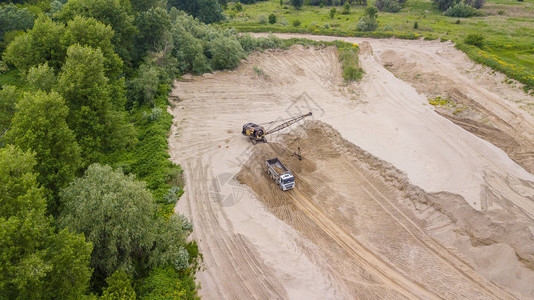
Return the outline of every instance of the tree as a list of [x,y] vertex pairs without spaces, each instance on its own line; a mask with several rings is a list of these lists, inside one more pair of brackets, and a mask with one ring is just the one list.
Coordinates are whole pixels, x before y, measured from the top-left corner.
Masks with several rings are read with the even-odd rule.
[[159,71],[156,66],[149,64],[142,64],[139,69],[139,76],[130,81],[131,87],[130,89],[133,95],[133,97],[139,104],[148,103],[152,104],[156,92],[158,87],[159,81]]
[[271,24],[275,24],[277,22],[277,18],[275,14],[273,13],[271,13],[268,18],[269,18],[269,23]]
[[59,220],[59,226],[84,233],[87,239],[93,243],[94,249],[91,259],[91,265],[94,269],[93,285],[97,290],[103,286],[103,280],[118,270],[124,270],[127,274],[132,275],[149,270],[152,266],[171,264],[179,259],[178,254],[179,246],[185,245],[185,235],[182,229],[183,222],[179,219],[173,218],[174,222],[168,223],[156,218],[156,209],[151,193],[146,188],[144,182],[137,181],[133,175],[126,176],[120,170],[114,170],[110,167],[94,164],[89,167],[83,177],[77,179],[61,193],[61,197],[64,209]]
[[3,137],[10,127],[11,121],[15,113],[16,104],[21,97],[23,93],[14,86],[4,86],[0,91],[0,142]]
[[137,29],[134,23],[134,18],[131,7],[130,2],[122,0],[69,0],[63,7],[59,17],[65,21],[71,20],[78,16],[82,16],[88,18],[93,18],[106,25],[110,25],[115,33],[112,38],[112,42],[115,51],[124,61],[129,67],[134,54],[134,38],[137,33]]
[[219,0],[169,0],[167,2],[169,7],[175,7],[180,10],[182,10],[196,18],[200,21],[206,23],[212,23],[217,22],[223,20],[224,17],[222,13],[222,9],[218,1]]
[[148,50],[155,50],[161,44],[165,42],[167,37],[169,34],[169,30],[171,26],[171,20],[166,10],[160,7],[156,7],[141,13],[138,19],[138,25],[140,32],[138,39],[139,48],[144,54]]
[[360,31],[373,31],[377,29],[378,27],[377,17],[378,13],[378,9],[374,6],[370,6],[366,7],[364,12],[364,16],[360,18],[359,22],[357,24],[357,29]]
[[77,44],[68,48],[66,61],[59,76],[58,85],[58,91],[66,101],[69,111],[67,122],[76,135],[78,143],[82,150],[82,159],[84,163],[88,164],[102,160],[104,154],[123,149],[129,145],[133,138],[133,130],[131,125],[127,124],[123,113],[114,109],[110,96],[110,92],[112,88],[104,74],[104,58],[100,49],[94,49],[90,47],[83,47]]
[[99,299],[106,300],[136,300],[136,294],[131,284],[131,279],[123,270],[118,270],[110,277],[106,278],[107,287],[103,291],[102,297]]
[[76,44],[83,46],[88,46],[101,51],[104,57],[104,64],[105,74],[107,78],[113,81],[117,79],[123,73],[122,69],[123,65],[121,58],[115,53],[112,41],[115,34],[111,26],[102,23],[91,17],[87,18],[79,16],[75,16],[73,19],[68,21],[67,25],[67,29],[61,39],[61,42],[64,49],[68,49],[69,46]]
[[300,9],[302,6],[304,2],[304,0],[291,0],[291,5],[296,9]]
[[9,63],[13,64],[17,68],[24,73],[28,71],[30,67],[45,63],[47,63],[57,71],[63,62],[65,55],[65,50],[60,41],[65,29],[64,25],[53,22],[48,16],[42,15],[36,20],[32,29],[25,34],[16,37],[8,46],[4,52],[4,60]]
[[165,7],[165,5],[164,1],[158,0],[131,0],[130,2],[132,6],[133,11],[139,13],[143,12],[152,8],[159,7]]
[[31,67],[26,78],[27,81],[30,87],[37,90],[41,90],[46,92],[50,92],[55,86],[57,82],[57,79],[53,69],[47,65],[49,64],[47,62],[36,67]]
[[238,66],[240,62],[245,56],[244,50],[241,45],[237,40],[224,37],[220,37],[213,40],[210,44],[210,52],[212,53],[211,64],[214,69],[232,69]]
[[378,14],[378,9],[374,6],[370,5],[372,6],[367,6],[365,9],[365,13],[368,17],[372,19],[376,19]]
[[7,32],[11,31],[24,30],[32,27],[34,21],[34,17],[27,8],[20,8],[13,4],[8,4],[0,7],[0,41],[3,41],[4,35]]
[[59,207],[58,202],[59,190],[64,187],[75,177],[75,173],[80,166],[80,148],[76,142],[74,134],[67,125],[66,120],[68,109],[60,95],[55,92],[48,94],[40,90],[32,93],[25,93],[17,106],[17,111],[13,119],[11,128],[6,135],[7,142],[17,146],[24,151],[33,151],[37,162],[36,169],[38,173],[37,179],[41,186],[48,190],[48,212],[53,215],[57,215]]
[[0,294],[7,299],[73,299],[80,298],[87,288],[91,272],[88,264],[91,251],[91,244],[85,242],[83,236],[63,230],[56,233],[50,219],[44,215],[46,207],[42,189],[38,187],[36,174],[32,173],[35,163],[33,156],[10,145],[0,150]]

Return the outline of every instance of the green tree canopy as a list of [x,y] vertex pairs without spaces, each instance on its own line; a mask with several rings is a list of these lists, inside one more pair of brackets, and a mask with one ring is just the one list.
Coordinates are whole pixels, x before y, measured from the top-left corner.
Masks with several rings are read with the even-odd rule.
[[14,86],[4,86],[0,91],[0,146],[4,135],[7,131],[10,126],[13,117],[15,113],[16,105],[18,101],[22,96],[22,92]]
[[28,72],[26,79],[30,87],[36,90],[41,90],[46,92],[50,92],[55,87],[57,83],[57,79],[54,70],[48,66],[47,62],[36,67],[31,67]]
[[67,185],[75,176],[75,172],[80,166],[80,148],[76,142],[74,134],[67,125],[66,120],[68,109],[60,95],[55,92],[48,94],[40,90],[32,93],[25,93],[17,106],[17,111],[13,119],[11,128],[6,135],[7,142],[17,146],[24,151],[33,151],[37,162],[38,182],[50,192],[48,204],[49,213],[56,216],[58,212],[58,198],[59,190]]
[[119,77],[122,72],[122,61],[119,56],[115,53],[112,41],[114,35],[114,31],[111,27],[100,22],[93,18],[86,18],[78,16],[68,22],[67,29],[61,40],[63,46],[66,50],[70,46],[76,44],[83,46],[88,46],[96,49],[100,49],[104,57],[104,64],[105,74],[109,79],[113,80]]
[[88,266],[91,249],[91,244],[87,243],[82,235],[73,234],[65,230],[61,230],[56,234],[49,218],[44,215],[46,207],[42,189],[38,187],[36,174],[32,173],[35,163],[33,156],[10,145],[0,150],[0,294],[7,299],[49,299],[53,298],[66,299],[80,298],[87,288],[91,272]]
[[168,0],[167,2],[169,7],[175,7],[180,10],[184,11],[189,14],[196,18],[200,21],[208,24],[216,22],[223,20],[222,9],[218,1],[219,0]]
[[9,31],[24,30],[32,27],[34,21],[34,17],[27,8],[20,8],[13,4],[8,4],[6,5],[0,6],[0,41],[2,41],[5,33]]
[[66,21],[74,19],[77,16],[82,16],[87,18],[91,17],[106,25],[111,26],[115,33],[111,41],[115,47],[115,52],[129,65],[132,59],[134,38],[137,33],[137,29],[134,23],[134,18],[131,7],[130,2],[122,0],[69,0],[63,7],[59,15],[62,20]]
[[95,287],[102,287],[104,279],[120,269],[131,275],[135,275],[157,265],[174,264],[180,261],[179,250],[185,243],[185,235],[182,227],[187,223],[182,218],[174,217],[172,222],[164,222],[156,217],[156,208],[151,194],[146,188],[144,182],[137,181],[133,175],[127,176],[118,170],[114,170],[110,167],[94,164],[89,167],[83,177],[76,180],[62,192],[61,197],[64,207],[60,220],[60,225],[85,234],[88,240],[94,243],[94,250],[91,259],[91,265],[95,270],[93,281]]
[[133,138],[133,128],[125,122],[124,113],[114,109],[110,93],[113,87],[109,83],[104,73],[104,58],[101,50],[76,44],[68,48],[66,61],[58,80],[58,90],[65,100],[69,109],[69,115],[67,119],[69,126],[75,132],[78,142],[82,149],[82,158],[85,163],[97,162],[103,159],[103,154],[122,149],[130,144]]
[[99,299],[106,300],[136,300],[136,295],[135,291],[131,285],[131,279],[123,270],[118,270],[111,276],[106,279],[107,286],[104,290],[101,298]]
[[41,15],[35,22],[34,27],[25,34],[16,37],[8,46],[4,52],[4,60],[12,64],[22,72],[27,72],[30,67],[49,62],[47,63],[58,71],[65,57],[65,49],[60,41],[65,31],[65,25],[58,24],[45,15]]
[[159,7],[155,7],[141,13],[138,19],[138,25],[140,33],[138,38],[139,48],[144,52],[148,50],[153,51],[160,46],[160,45],[165,39],[168,34],[169,36],[169,30],[171,26],[171,21],[166,9]]

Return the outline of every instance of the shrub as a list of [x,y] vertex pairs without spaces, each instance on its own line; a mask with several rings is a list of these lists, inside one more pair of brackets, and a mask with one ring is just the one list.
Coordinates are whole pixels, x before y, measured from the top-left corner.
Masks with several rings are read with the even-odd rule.
[[391,31],[389,32],[393,31],[393,28],[389,25],[386,26],[381,29],[384,31]]
[[345,14],[350,14],[350,12],[351,6],[349,2],[345,2],[344,6],[343,4],[343,9],[342,14],[347,15]]
[[402,5],[396,0],[376,0],[375,5],[378,9],[378,10],[388,12],[395,13],[399,11],[402,7]]
[[298,19],[292,21],[292,25],[295,27],[299,27],[301,25],[301,21]]
[[258,23],[261,24],[266,24],[268,21],[268,17],[264,14],[262,14],[258,16]]
[[287,19],[283,18],[281,18],[279,22],[280,25],[285,26],[289,25],[289,23]]
[[240,43],[235,39],[225,37],[217,38],[210,43],[210,51],[212,55],[211,64],[214,69],[233,69],[239,65],[241,59],[245,57],[244,51]]
[[325,29],[329,29],[330,27],[331,26],[327,23],[326,23],[323,25]]
[[465,18],[473,16],[478,16],[482,15],[482,12],[481,12],[475,8],[464,3],[459,3],[449,8],[445,11],[444,15],[446,16],[453,17],[458,17]]
[[233,9],[237,12],[241,12],[243,11],[243,7],[241,3],[239,2],[235,2],[234,7]]
[[467,35],[464,41],[466,44],[475,46],[480,48],[483,47],[484,43],[484,37],[480,34],[476,33],[472,33],[468,35]]
[[345,81],[359,81],[362,77],[364,72],[358,65],[358,59],[357,48],[356,47],[352,48],[345,48],[339,49],[339,59],[342,64],[343,73],[342,74]]
[[376,20],[376,19],[371,18],[368,16],[363,16],[358,22],[356,26],[358,31],[375,31],[378,27],[378,23]]
[[365,16],[366,14],[369,18],[377,20],[376,19],[378,14],[378,10],[377,7],[373,6],[367,6],[365,9]]
[[418,22],[416,21],[415,20],[413,28],[416,29],[418,29]]
[[330,18],[333,19],[336,13],[336,9],[335,7],[331,9],[329,13]]
[[275,14],[271,13],[268,18],[269,23],[271,24],[275,24],[277,21],[277,16]]

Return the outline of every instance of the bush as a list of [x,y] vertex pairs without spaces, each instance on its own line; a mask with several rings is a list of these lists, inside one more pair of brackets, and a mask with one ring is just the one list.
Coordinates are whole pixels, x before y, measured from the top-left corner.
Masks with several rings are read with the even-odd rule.
[[336,9],[335,7],[333,8],[329,11],[329,15],[331,19],[333,19],[335,15],[337,10]]
[[358,22],[356,26],[358,31],[375,31],[378,27],[378,23],[375,18],[371,18],[368,16],[363,16]]
[[376,0],[375,5],[379,10],[380,11],[382,11],[394,13],[399,12],[402,7],[402,5],[396,0]]
[[241,3],[239,2],[235,2],[234,6],[233,10],[234,8],[234,11],[238,12],[242,12],[243,11],[243,7]]
[[235,39],[225,37],[217,38],[210,43],[210,51],[212,55],[211,62],[212,67],[217,70],[226,69],[233,69],[239,65],[241,59],[245,57],[245,53],[240,43]]
[[301,21],[298,19],[292,21],[292,25],[295,27],[299,27],[301,25]]
[[350,14],[350,12],[351,6],[349,2],[345,2],[344,6],[343,4],[343,9],[342,14],[347,15],[345,14]]
[[271,24],[275,24],[277,21],[277,16],[275,14],[271,13],[268,18],[269,23]]
[[258,23],[261,24],[266,24],[268,21],[268,19],[266,15],[264,14],[262,14],[258,16]]
[[478,16],[482,15],[482,12],[473,7],[468,5],[468,4],[463,3],[459,3],[449,8],[445,11],[444,15],[446,16],[453,17],[458,17],[465,18],[473,16]]
[[476,33],[472,33],[472,34],[467,35],[464,41],[466,44],[475,46],[479,48],[483,47],[484,43],[484,37],[480,34]]
[[364,72],[362,68],[359,67],[358,62],[358,53],[357,55],[358,48],[354,47],[349,48],[343,48],[339,49],[339,59],[342,64],[343,71],[342,75],[345,81],[359,81],[362,77]]
[[415,20],[413,28],[416,29],[418,29],[418,22],[416,21]]

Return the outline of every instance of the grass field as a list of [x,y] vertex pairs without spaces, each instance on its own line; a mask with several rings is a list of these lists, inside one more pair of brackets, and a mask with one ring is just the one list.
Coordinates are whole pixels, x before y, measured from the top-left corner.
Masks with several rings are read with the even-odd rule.
[[[459,45],[459,49],[465,52],[473,59],[505,73],[509,76],[525,84],[528,89],[534,89],[534,0],[526,0],[522,3],[515,0],[488,0],[483,9],[485,17],[455,18],[443,16],[442,12],[435,8],[431,0],[408,0],[404,8],[398,13],[378,12],[379,29],[372,33],[356,31],[356,25],[363,12],[364,7],[352,5],[350,14],[341,14],[343,7],[337,7],[337,12],[332,19],[329,14],[331,7],[304,6],[299,10],[294,9],[287,0],[282,7],[279,0],[268,0],[263,2],[243,6],[243,12],[234,12],[234,3],[229,3],[225,13],[229,19],[222,26],[235,28],[241,31],[280,32],[295,32],[347,36],[399,37],[413,39],[417,38],[451,40]],[[461,44],[463,39],[470,33],[481,33],[484,37],[487,44],[481,49]],[[263,23],[271,13],[277,16],[276,24]],[[299,20],[301,24],[297,26],[292,25],[295,20]],[[417,21],[417,28],[413,27]]]

